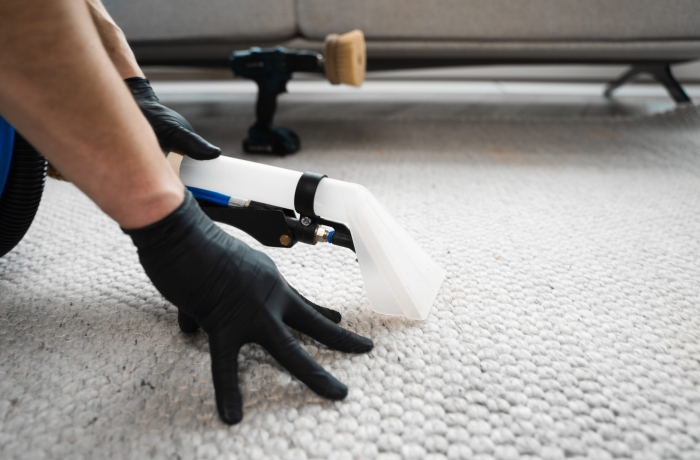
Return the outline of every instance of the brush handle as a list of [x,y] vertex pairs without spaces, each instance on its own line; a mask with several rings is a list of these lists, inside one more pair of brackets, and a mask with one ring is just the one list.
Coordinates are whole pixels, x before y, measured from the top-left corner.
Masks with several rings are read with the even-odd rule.
[[277,105],[277,98],[279,93],[265,90],[263,84],[259,82],[258,85],[258,92],[256,106],[256,123],[266,126],[271,126],[274,117]]

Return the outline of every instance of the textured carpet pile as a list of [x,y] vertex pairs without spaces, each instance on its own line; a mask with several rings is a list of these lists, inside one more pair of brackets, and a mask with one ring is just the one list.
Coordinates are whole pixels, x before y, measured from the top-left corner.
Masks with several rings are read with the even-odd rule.
[[[216,416],[206,336],[202,332],[189,336],[178,331],[175,308],[158,295],[142,271],[130,240],[74,186],[50,180],[37,219],[23,242],[0,262],[0,459],[38,459],[164,458],[171,459],[436,459],[700,458],[700,117],[695,107],[644,118],[560,119],[495,119],[386,117],[380,112],[332,120],[287,114],[285,121],[303,135],[304,151],[288,158],[248,158],[298,170],[312,170],[365,185],[449,273],[429,320],[420,323],[371,313],[353,254],[341,247],[299,245],[291,250],[267,249],[289,281],[311,299],[343,313],[342,326],[373,338],[377,348],[366,356],[332,352],[305,336],[297,336],[309,353],[351,389],[346,401],[323,401],[288,374],[258,346],[246,346],[239,359],[246,418],[239,426],[227,427]],[[190,115],[203,134],[235,155],[249,119],[226,118],[214,108]],[[241,231],[228,230],[259,248]]]

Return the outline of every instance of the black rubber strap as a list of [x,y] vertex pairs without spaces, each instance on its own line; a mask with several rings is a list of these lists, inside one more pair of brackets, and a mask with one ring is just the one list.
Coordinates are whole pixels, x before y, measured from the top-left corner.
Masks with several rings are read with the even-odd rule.
[[294,204],[295,210],[302,216],[314,218],[318,217],[314,211],[314,200],[317,187],[321,180],[327,176],[312,172],[306,171],[300,178],[295,191]]

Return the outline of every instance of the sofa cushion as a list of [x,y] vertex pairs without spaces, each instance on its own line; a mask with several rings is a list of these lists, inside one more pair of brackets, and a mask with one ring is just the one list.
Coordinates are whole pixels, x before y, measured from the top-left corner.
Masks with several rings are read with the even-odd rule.
[[357,28],[362,29],[368,39],[467,39],[504,40],[618,40],[641,39],[689,39],[700,38],[700,2],[696,0],[351,0],[296,0],[300,31],[304,37],[321,40],[326,34],[346,31]]
[[291,38],[297,31],[294,0],[104,0],[104,4],[125,33],[130,41],[140,41],[186,39],[262,40]]

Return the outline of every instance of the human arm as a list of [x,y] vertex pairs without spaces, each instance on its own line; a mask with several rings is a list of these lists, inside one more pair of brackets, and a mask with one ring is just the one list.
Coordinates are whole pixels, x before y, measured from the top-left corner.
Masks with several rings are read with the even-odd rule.
[[138,228],[163,218],[174,210],[183,200],[184,190],[176,175],[168,168],[153,131],[126,88],[101,43],[85,3],[70,1],[27,0],[17,1],[0,1],[0,111],[64,176],[75,184],[124,228]]
[[86,0],[90,14],[105,49],[120,76],[126,83],[143,114],[152,126],[163,152],[167,153],[172,151],[200,160],[214,159],[221,154],[221,149],[213,145],[197,134],[191,125],[182,115],[160,103],[139,65],[131,48],[123,32],[113,19],[100,0]]
[[86,0],[89,11],[101,40],[105,49],[121,78],[125,80],[129,78],[135,77],[146,78],[139,65],[122,29],[115,22],[100,0]]
[[311,304],[290,287],[269,258],[227,234],[204,215],[167,164],[151,128],[132,99],[101,44],[85,4],[69,0],[21,0],[0,2],[0,114],[19,130],[49,160],[132,237],[144,269],[156,288],[179,309],[181,328],[191,331],[200,325],[209,335],[213,379],[219,413],[227,424],[241,421],[242,406],[237,377],[237,354],[243,343],[254,342],[263,345],[280,363],[317,393],[333,399],[343,399],[348,390],[307,355],[287,330],[286,324],[337,350],[356,353],[370,351],[373,341],[337,327],[338,313]]

